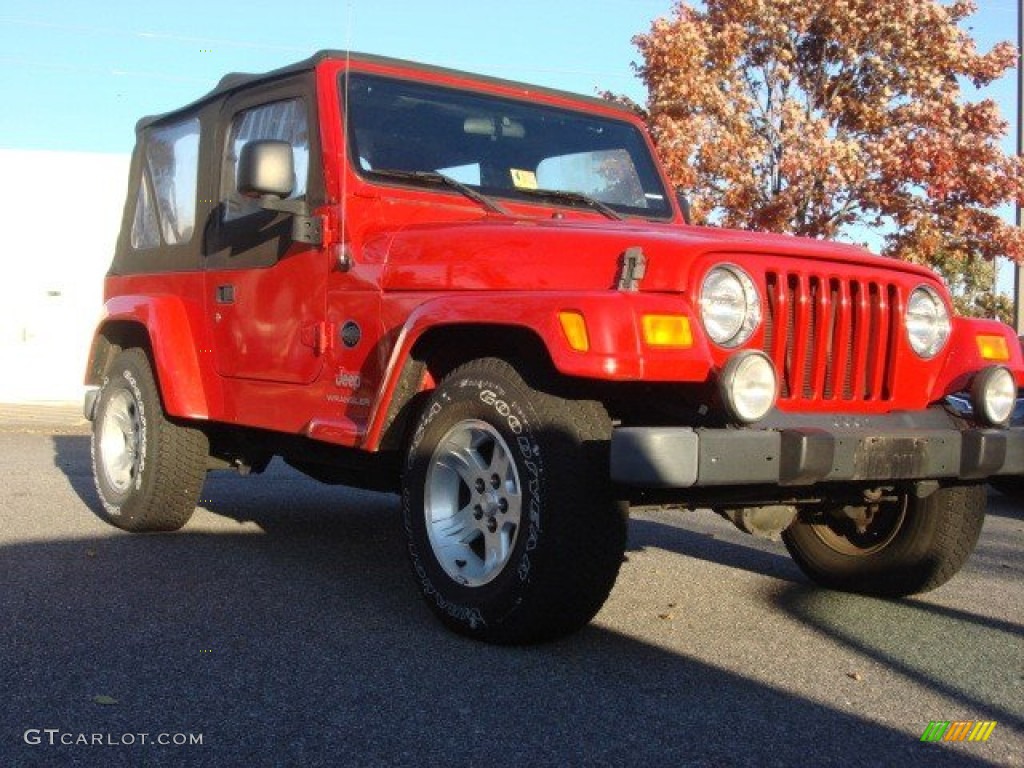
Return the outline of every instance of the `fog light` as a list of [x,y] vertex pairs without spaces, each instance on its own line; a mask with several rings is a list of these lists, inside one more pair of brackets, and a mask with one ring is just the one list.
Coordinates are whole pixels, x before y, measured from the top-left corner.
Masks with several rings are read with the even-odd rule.
[[723,401],[731,416],[737,420],[746,423],[757,421],[766,415],[774,406],[777,398],[777,379],[773,364],[767,356],[757,351],[745,351],[731,358],[724,368],[720,378],[720,388]]
[[972,397],[975,414],[986,423],[997,426],[1006,424],[1013,412],[1017,397],[1017,386],[1013,375],[1007,368],[1000,366],[992,366],[984,369],[975,376],[972,388]]

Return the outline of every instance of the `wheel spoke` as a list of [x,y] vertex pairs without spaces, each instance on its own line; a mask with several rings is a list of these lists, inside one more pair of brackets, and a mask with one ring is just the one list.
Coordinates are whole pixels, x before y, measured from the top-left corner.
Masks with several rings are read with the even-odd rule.
[[134,427],[134,423],[132,417],[127,408],[122,408],[112,413],[112,420],[124,435],[126,442],[133,439]]
[[496,475],[506,489],[510,485],[510,481],[515,490],[519,491],[514,476],[511,471],[512,467],[511,459],[506,451],[496,446],[490,465],[487,470],[489,474]]
[[505,562],[510,554],[514,526],[505,526],[498,528],[494,533],[484,532],[485,547],[484,570],[492,569]]
[[129,474],[134,459],[128,451],[123,451],[122,453],[114,457],[111,463],[112,464],[112,468],[118,475]]
[[439,521],[437,527],[438,533],[445,538],[457,540],[461,544],[466,544],[477,536],[478,530],[477,522],[474,518],[472,507],[468,505],[446,520]]
[[471,546],[483,534],[475,529],[469,529],[465,534],[465,540],[460,540],[456,538],[450,538],[441,542],[437,548],[438,554],[447,567],[456,563],[460,570],[464,568],[471,563],[474,570],[479,570],[482,562]]
[[518,486],[513,490],[506,490],[503,496],[509,506],[505,514],[512,517],[517,521],[520,517],[522,505],[522,498]]
[[441,463],[456,473],[468,487],[472,488],[474,482],[484,468],[483,463],[479,455],[472,446],[464,446],[452,450],[441,459]]

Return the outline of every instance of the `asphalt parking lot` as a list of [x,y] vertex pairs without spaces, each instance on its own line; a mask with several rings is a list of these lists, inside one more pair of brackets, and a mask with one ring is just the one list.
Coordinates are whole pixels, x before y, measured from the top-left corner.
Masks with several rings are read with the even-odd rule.
[[[318,485],[276,462],[260,477],[211,474],[193,522],[178,534],[135,536],[114,530],[96,517],[87,438],[81,421],[38,419],[0,408],[0,765],[565,766],[1024,765],[1024,502],[993,493],[979,548],[961,575],[932,594],[889,602],[811,588],[779,544],[753,539],[711,514],[641,509],[632,516],[628,557],[610,600],[590,628],[561,642],[533,648],[494,648],[452,636],[433,620],[408,577],[395,498]],[[921,743],[930,721],[996,721],[987,743]]]

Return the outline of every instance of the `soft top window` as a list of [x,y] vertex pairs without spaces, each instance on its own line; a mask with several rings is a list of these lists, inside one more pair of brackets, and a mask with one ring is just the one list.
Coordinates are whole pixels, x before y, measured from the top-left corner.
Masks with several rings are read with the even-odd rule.
[[160,235],[164,244],[175,245],[190,242],[195,226],[200,126],[199,118],[193,117],[176,123],[161,125],[148,130],[144,138],[144,169],[136,199],[136,214],[132,234],[132,246],[138,249],[155,247],[159,244],[153,226],[158,223]]
[[160,243],[159,225],[155,208],[152,201],[146,174],[142,174],[139,178],[135,206],[135,212],[131,234],[131,247],[137,250],[142,250],[158,247]]
[[530,191],[545,190],[580,193],[596,199],[622,213],[661,218],[671,216],[670,204],[642,133],[628,121],[444,87],[365,74],[349,74],[347,104],[352,160],[363,175],[385,179],[385,172],[441,172],[493,196],[537,200]]

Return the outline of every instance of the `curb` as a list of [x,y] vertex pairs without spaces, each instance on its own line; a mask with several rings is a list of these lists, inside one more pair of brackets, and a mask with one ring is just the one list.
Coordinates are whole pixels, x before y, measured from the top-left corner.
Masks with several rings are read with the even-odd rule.
[[38,403],[0,403],[0,432],[63,434],[88,434],[90,430],[90,422],[84,418],[81,405],[77,403],[59,402],[40,402]]

